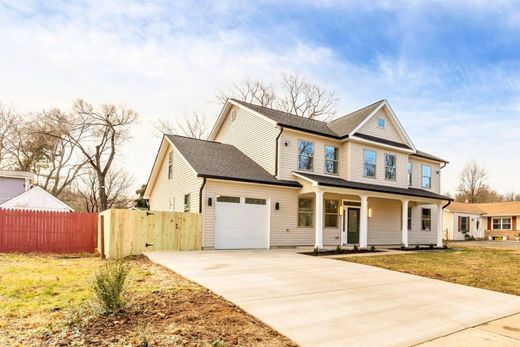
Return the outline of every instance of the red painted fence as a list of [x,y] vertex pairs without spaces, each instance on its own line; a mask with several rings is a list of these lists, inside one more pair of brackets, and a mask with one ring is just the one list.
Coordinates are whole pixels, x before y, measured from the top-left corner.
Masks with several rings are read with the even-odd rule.
[[97,213],[67,212],[53,212],[0,209],[0,252],[20,252],[24,253],[33,252],[71,253],[86,252],[94,252],[97,246],[97,239],[98,217]]

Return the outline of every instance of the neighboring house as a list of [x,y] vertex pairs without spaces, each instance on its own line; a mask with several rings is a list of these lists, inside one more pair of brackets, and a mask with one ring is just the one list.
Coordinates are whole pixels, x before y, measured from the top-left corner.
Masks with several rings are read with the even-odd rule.
[[0,170],[0,204],[16,196],[17,196],[30,189],[35,177],[34,174],[28,172]]
[[[514,240],[520,233],[520,225],[517,224],[520,217],[520,202],[481,203],[473,204],[454,202],[445,209],[444,218],[444,228],[448,231],[449,239],[454,240],[463,240],[467,225],[469,229],[467,234],[472,235],[477,239],[487,239]],[[466,224],[467,219],[470,224]]]
[[41,211],[66,212],[74,212],[74,210],[63,202],[55,197],[39,186],[35,186],[27,191],[1,204],[0,203],[0,208],[7,209],[17,209]]
[[144,196],[149,201],[151,210],[198,212],[203,215],[203,245],[205,249],[263,248],[291,246],[328,246],[354,244],[364,247],[371,245],[390,245],[433,244],[442,247],[442,209],[451,199],[440,194],[440,171],[448,162],[417,149],[385,99],[327,123],[231,99],[225,104],[207,141],[172,135],[164,136],[156,157]]
[[444,225],[444,236],[449,240],[464,240],[473,238],[476,239],[483,239],[485,226],[482,208],[481,210],[476,204],[453,202],[445,208],[443,221]]

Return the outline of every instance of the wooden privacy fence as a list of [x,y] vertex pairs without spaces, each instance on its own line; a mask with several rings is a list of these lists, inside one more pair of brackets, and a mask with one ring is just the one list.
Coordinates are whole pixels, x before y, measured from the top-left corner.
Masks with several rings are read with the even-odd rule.
[[99,231],[104,230],[103,236],[99,235],[99,242],[98,249],[102,249],[100,240],[104,240],[104,252],[107,258],[120,258],[132,255],[139,255],[146,251],[163,250],[180,250],[185,251],[202,249],[202,214],[194,213],[168,212],[162,211],[149,211],[114,209],[101,212],[98,220],[103,221],[103,227],[100,226]]
[[97,213],[60,212],[0,209],[0,252],[20,252],[24,253],[35,252],[71,253],[88,252],[94,252],[97,245]]

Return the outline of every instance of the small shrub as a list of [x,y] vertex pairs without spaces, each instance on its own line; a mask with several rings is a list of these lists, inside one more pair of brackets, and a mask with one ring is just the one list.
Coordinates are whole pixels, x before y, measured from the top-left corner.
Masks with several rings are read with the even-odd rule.
[[211,347],[225,347],[225,345],[223,341],[220,338],[216,340],[211,344]]
[[374,252],[376,250],[375,246],[371,246],[370,249],[370,251]]
[[418,249],[416,250],[420,249],[420,245],[416,244],[415,247],[415,249]]
[[443,246],[444,249],[448,249],[448,244],[445,243]]
[[318,247],[315,247],[313,251],[313,255],[316,256],[318,256],[319,252],[319,251]]
[[354,251],[357,252],[359,251],[359,247],[356,245],[354,245],[353,248]]
[[429,244],[429,248],[431,249],[434,249],[434,244]]
[[336,248],[336,253],[341,253],[342,249],[340,245],[337,245]]
[[114,314],[119,312],[123,309],[125,304],[123,294],[126,279],[130,270],[130,266],[126,263],[118,261],[110,261],[100,267],[96,272],[94,280],[92,284],[92,289],[94,293],[96,301],[100,308],[103,314]]
[[400,248],[402,249],[400,250],[405,250],[406,248],[404,244],[401,244]]

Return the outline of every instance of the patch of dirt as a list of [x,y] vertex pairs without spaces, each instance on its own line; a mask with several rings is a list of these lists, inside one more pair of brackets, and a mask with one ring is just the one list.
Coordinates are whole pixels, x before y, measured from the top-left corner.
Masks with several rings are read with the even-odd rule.
[[328,256],[332,255],[351,254],[357,254],[370,253],[385,252],[381,250],[368,250],[364,249],[354,250],[347,249],[343,249],[339,251],[333,250],[328,250],[318,251],[318,253],[317,254],[312,251],[306,252],[301,252],[300,254],[308,255],[313,256]]
[[[221,341],[224,346],[297,346],[291,341],[234,305],[204,288],[166,269],[152,263],[143,257],[132,260],[133,266],[139,266],[151,274],[144,279],[137,280],[128,291],[127,297],[128,305],[126,311],[116,316],[101,317],[93,315],[81,317],[76,325],[58,336],[51,334],[43,337],[44,345],[68,346],[74,344],[90,346],[118,346],[122,345],[145,346],[145,341],[150,346],[210,346],[217,341]],[[139,284],[148,288],[140,291]]]

